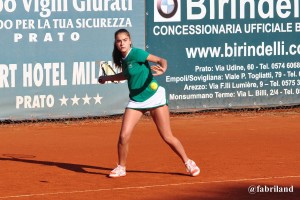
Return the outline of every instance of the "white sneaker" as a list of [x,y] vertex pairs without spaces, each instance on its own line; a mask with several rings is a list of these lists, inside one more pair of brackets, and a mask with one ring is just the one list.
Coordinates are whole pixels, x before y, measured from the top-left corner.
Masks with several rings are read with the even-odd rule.
[[116,165],[118,166],[110,172],[109,177],[113,178],[126,176],[126,167],[120,165]]
[[191,176],[196,176],[200,174],[200,169],[196,164],[194,161],[189,159],[185,164],[186,165],[187,173],[188,171]]

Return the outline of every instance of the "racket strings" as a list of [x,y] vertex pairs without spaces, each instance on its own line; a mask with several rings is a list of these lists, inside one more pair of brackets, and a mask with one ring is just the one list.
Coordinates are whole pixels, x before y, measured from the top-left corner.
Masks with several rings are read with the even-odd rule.
[[[101,64],[101,67],[102,73],[104,76],[115,75],[116,73],[112,67],[111,65],[110,65],[106,62],[105,62]],[[118,83],[118,81],[111,81],[114,83]]]

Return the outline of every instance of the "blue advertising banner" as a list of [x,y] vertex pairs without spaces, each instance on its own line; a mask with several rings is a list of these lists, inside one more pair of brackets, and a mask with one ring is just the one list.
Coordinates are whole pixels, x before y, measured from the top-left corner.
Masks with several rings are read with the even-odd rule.
[[287,105],[300,104],[300,97],[300,24],[299,20],[300,10],[300,0],[294,0],[185,0],[155,0],[146,2],[146,20],[147,50],[151,53],[167,58],[169,67],[167,73],[158,80],[167,89],[171,109],[199,109],[232,108],[259,107]]
[[1,97],[0,104],[1,109],[0,120],[14,120],[97,116],[122,113],[127,102],[128,96],[127,84],[123,82],[118,84],[110,83],[102,85],[98,84],[97,79],[102,73],[101,64],[107,63],[113,67],[112,60],[112,54],[115,31],[121,28],[126,28],[131,32],[135,47],[141,48],[145,47],[145,20],[144,1],[132,0],[112,0],[108,1],[96,0],[46,0],[42,1],[32,0],[0,0],[0,45],[1,49],[0,60],[0,93]]

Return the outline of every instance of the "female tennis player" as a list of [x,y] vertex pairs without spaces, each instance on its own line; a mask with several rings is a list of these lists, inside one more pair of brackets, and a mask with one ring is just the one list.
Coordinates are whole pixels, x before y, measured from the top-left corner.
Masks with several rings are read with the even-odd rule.
[[[109,177],[121,177],[126,175],[126,162],[128,151],[130,137],[135,126],[145,112],[150,111],[150,113],[162,138],[181,159],[185,165],[188,173],[192,176],[197,176],[200,172],[200,170],[193,160],[189,159],[181,143],[177,138],[173,136],[170,125],[169,112],[167,102],[165,89],[158,85],[157,81],[154,78],[154,76],[162,75],[167,69],[167,61],[164,59],[151,54],[141,49],[132,47],[132,43],[130,33],[125,29],[121,29],[115,32],[115,38],[113,54],[113,60],[116,66],[122,68],[122,72],[114,75],[106,76],[100,76],[98,80],[101,85],[107,81],[116,81],[127,80],[130,98],[124,114],[118,142],[118,164],[116,168],[110,172]],[[149,62],[156,63],[156,65],[150,67]]]

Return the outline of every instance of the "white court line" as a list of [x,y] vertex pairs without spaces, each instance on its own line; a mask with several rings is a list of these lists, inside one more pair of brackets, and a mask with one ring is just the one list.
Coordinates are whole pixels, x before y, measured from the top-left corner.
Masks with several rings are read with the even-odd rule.
[[106,188],[90,190],[75,191],[63,192],[44,193],[36,194],[26,194],[22,195],[8,196],[0,197],[0,199],[7,199],[16,198],[29,197],[54,195],[67,194],[85,193],[94,192],[108,191],[119,190],[141,189],[154,188],[160,187],[177,186],[189,185],[204,184],[220,183],[237,182],[253,181],[260,180],[280,179],[296,178],[300,178],[300,174],[296,176],[288,176],[274,177],[254,178],[235,179],[231,180],[221,180],[202,182],[196,182],[184,183],[164,184],[158,185],[138,186],[127,187],[113,188]]

